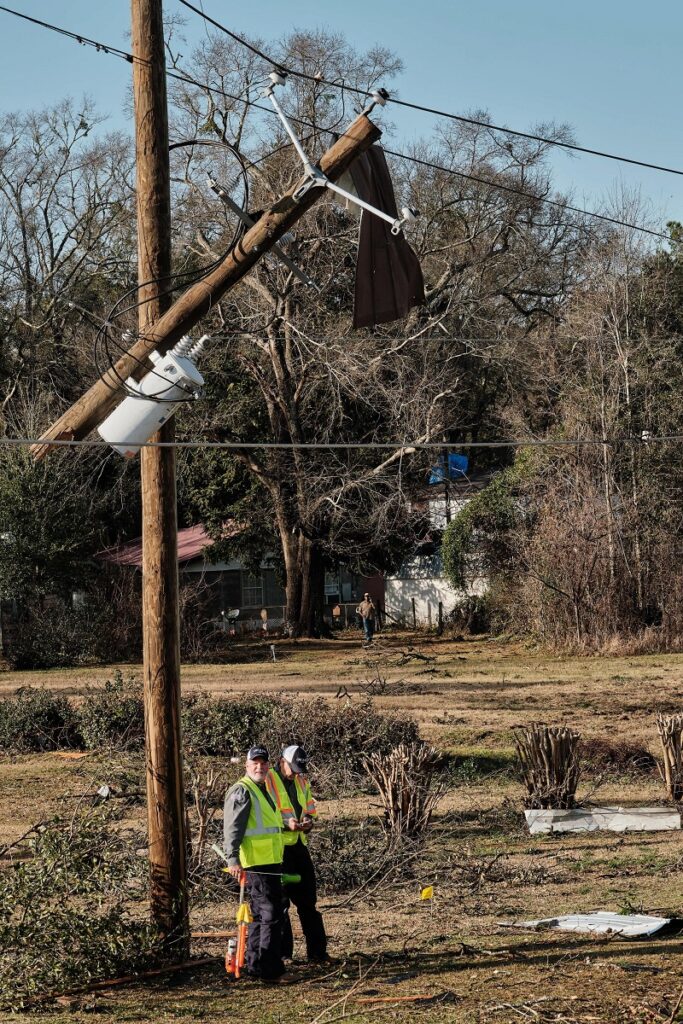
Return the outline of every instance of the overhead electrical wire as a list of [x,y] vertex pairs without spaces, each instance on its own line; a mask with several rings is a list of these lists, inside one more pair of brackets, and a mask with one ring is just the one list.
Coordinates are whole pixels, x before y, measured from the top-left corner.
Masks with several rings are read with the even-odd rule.
[[[208,441],[144,442],[138,447],[202,448],[236,450],[363,450],[368,449],[408,451],[406,450],[483,449],[530,447],[572,447],[635,444],[646,446],[658,443],[678,443],[683,441],[683,435],[650,435],[646,439],[637,437],[559,439],[514,439],[490,441],[426,442],[303,442],[293,443],[271,442]],[[389,155],[547,204],[669,240],[666,234],[543,197],[398,152],[386,150]],[[680,175],[683,171],[581,147],[502,127],[404,101],[393,99],[395,104],[551,145]],[[106,54],[111,54],[129,62],[148,63],[126,51],[0,5],[0,10]],[[46,444],[52,447],[110,447],[110,441],[84,439],[78,440],[0,437],[0,446],[22,446]],[[168,77],[184,82],[270,113],[271,109],[244,98],[232,95],[174,71],[167,70]],[[272,65],[282,68],[281,64],[217,22],[185,0],[179,1]],[[365,91],[312,75],[283,68],[294,76],[367,96]],[[142,286],[138,285],[119,299],[104,325],[106,330],[118,316],[151,300],[146,299],[115,312],[118,305]],[[197,280],[209,273],[219,263],[220,258],[201,270],[172,276],[176,281],[194,274]],[[295,121],[317,131],[328,130],[294,117]],[[163,295],[183,286],[176,284]],[[127,383],[119,376],[120,383],[125,387]],[[159,283],[159,278],[144,284]],[[115,345],[123,350],[118,341]]]
[[[484,185],[495,190],[509,192],[531,199],[539,203],[574,212],[586,217],[597,219],[671,242],[670,235],[604,214],[570,205],[558,200],[554,200],[517,188],[418,158],[402,152],[384,149],[387,154],[414,164],[424,166]],[[167,71],[168,76],[175,79],[273,115],[275,111],[270,108],[251,100],[228,93],[223,90],[198,81],[176,72]],[[319,132],[328,130],[292,114],[288,114],[289,119],[297,124]],[[287,148],[292,144],[288,143],[282,148]]]
[[413,163],[455,176],[460,177],[503,191],[529,199],[533,199],[542,204],[593,218],[608,223],[633,230],[670,241],[670,236],[662,232],[593,211],[588,211],[559,200],[535,195],[511,185],[494,182],[478,176],[463,172],[419,158],[385,148],[383,152],[396,158],[408,160]]
[[136,58],[128,52],[113,46],[96,41],[85,36],[33,17],[7,7],[0,5],[0,10],[15,16],[36,25],[50,30],[73,40],[82,45],[90,46],[100,52],[110,53],[124,59],[130,63],[134,62]]
[[[650,235],[671,242],[670,236],[665,233],[582,208],[570,206],[562,202],[537,195],[526,191],[429,162],[407,154],[394,151],[387,151],[391,155],[419,165],[426,166],[452,175],[484,184],[493,189],[515,193],[540,203],[571,211],[586,217],[592,218]],[[97,51],[117,56],[131,63],[149,63],[144,60],[118,48],[105,44],[38,19],[32,18],[0,4],[0,10],[67,37],[80,43],[94,47]],[[228,93],[224,90],[201,82],[187,75],[167,69],[166,73],[167,77],[263,111],[271,115],[275,115],[275,111],[254,101]],[[289,115],[294,122],[317,131],[325,131],[329,130],[293,115]],[[315,77],[296,73],[316,81],[322,81]],[[271,59],[257,51],[259,55],[270,61]],[[341,88],[340,83],[328,83]],[[490,129],[494,126],[484,125]]]
[[[663,172],[683,176],[683,170],[619,155],[545,137],[541,135],[508,128],[473,118],[399,99],[389,96],[389,100],[392,104],[479,127],[552,146]],[[187,0],[177,0],[183,5],[262,59],[272,67],[281,69],[291,76],[336,88],[342,88],[349,92],[366,97],[370,94],[366,90],[337,82],[292,68],[260,50],[241,36],[214,19]]]
[[[514,439],[476,442],[472,441],[426,442],[414,441],[376,442],[255,442],[194,440],[166,442],[135,442],[135,447],[246,450],[362,450],[366,449],[397,450],[410,454],[409,450],[478,449],[604,446],[615,447],[622,444],[634,444],[645,447],[657,443],[680,443],[683,439],[683,434],[650,436],[645,439],[636,437],[557,439]],[[106,447],[130,442],[107,441],[91,439],[69,440],[65,439],[0,437],[0,446],[40,445],[46,447]]]

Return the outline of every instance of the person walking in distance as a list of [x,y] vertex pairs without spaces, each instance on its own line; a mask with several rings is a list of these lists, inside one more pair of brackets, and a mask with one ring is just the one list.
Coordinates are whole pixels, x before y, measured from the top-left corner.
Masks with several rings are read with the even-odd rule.
[[308,766],[308,758],[302,746],[290,745],[283,750],[277,767],[269,772],[266,785],[284,819],[292,812],[298,824],[298,830],[288,830],[283,833],[284,843],[283,867],[285,873],[299,875],[301,882],[288,884],[285,891],[285,910],[283,922],[282,956],[287,959],[293,956],[293,937],[289,912],[290,901],[296,907],[306,944],[308,962],[317,963],[328,962],[327,938],[322,917],[316,906],[317,898],[316,875],[308,847],[308,837],[313,827],[317,812],[310,785],[305,773]]
[[247,872],[247,885],[253,920],[249,927],[246,958],[247,975],[269,983],[285,983],[294,980],[285,973],[282,955],[282,934],[285,903],[282,884],[284,837],[288,829],[297,830],[299,825],[291,811],[281,811],[266,785],[270,766],[268,749],[263,746],[253,746],[247,754],[245,775],[226,793],[224,812],[224,846],[229,872],[238,881],[243,870]]
[[364,632],[364,643],[368,644],[372,643],[375,630],[376,608],[371,598],[369,593],[365,593],[362,601],[355,611],[361,616]]

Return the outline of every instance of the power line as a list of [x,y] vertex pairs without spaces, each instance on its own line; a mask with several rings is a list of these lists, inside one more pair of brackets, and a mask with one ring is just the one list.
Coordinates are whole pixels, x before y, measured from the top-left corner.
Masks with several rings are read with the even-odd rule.
[[[450,112],[390,97],[389,101],[396,105],[448,119],[525,139],[542,143],[555,147],[676,175],[683,176],[683,170],[636,159],[552,139],[536,134],[508,128]],[[181,4],[195,13],[261,58],[272,67],[280,68],[295,77],[336,88],[366,97],[370,94],[365,90],[288,67],[280,61],[275,60],[242,37],[208,15],[187,0],[178,0]]]
[[493,188],[530,199],[560,209],[597,219],[618,226],[623,227],[666,240],[671,242],[670,236],[664,233],[599,213],[579,208],[559,200],[538,196],[513,186],[491,181],[485,178],[452,169],[436,163],[385,148],[385,153],[394,157],[407,160],[413,163],[469,180]]
[[[417,158],[404,153],[386,150],[392,156],[482,184],[494,189],[519,195],[543,204],[577,213],[581,215],[640,232],[671,242],[670,236],[665,233],[657,231],[591,211],[573,206],[506,185]],[[136,61],[147,62],[127,52],[40,20],[29,17],[9,8],[0,5],[1,10],[72,39],[82,44],[93,46],[97,51],[115,55],[132,63]],[[185,83],[265,112],[273,116],[277,116],[272,109],[248,99],[225,92],[225,90],[202,83],[192,77],[167,69],[166,73],[169,78]],[[290,114],[291,121],[317,131],[326,131],[326,129]]]
[[[623,444],[636,444],[645,447],[655,443],[673,443],[683,441],[683,434],[650,436],[645,439],[638,437],[555,439],[514,439],[476,442],[472,441],[431,442],[409,441],[383,442],[255,442],[195,440],[166,442],[135,442],[135,447],[171,447],[184,449],[269,450],[396,450],[408,453],[419,450],[529,448],[600,446],[617,446]],[[0,437],[0,446],[15,446],[40,445],[50,447],[106,447],[129,444],[129,440],[111,441],[88,439],[73,440],[61,439]]]
[[[670,236],[665,233],[603,214],[577,207],[564,202],[537,195],[518,188],[457,170],[398,151],[389,150],[385,148],[384,152],[389,155],[415,164],[433,169],[501,191],[513,194],[564,210],[643,233],[671,242]],[[276,113],[271,108],[239,96],[234,95],[176,72],[167,71],[168,76],[175,79],[233,100],[272,115]],[[290,120],[318,132],[327,130],[311,122],[290,114]],[[277,148],[274,152],[291,147],[291,142]],[[177,143],[172,146],[184,145],[188,143]]]
[[[384,148],[384,152],[389,155],[415,164],[433,169],[495,189],[513,194],[564,210],[643,233],[671,242],[671,238],[668,234],[612,217],[535,194],[530,192],[451,168],[404,153]],[[233,100],[272,115],[276,113],[272,109],[243,97],[236,96],[176,72],[167,71],[168,76],[175,79]],[[316,131],[326,130],[311,122],[289,114],[290,120]],[[277,148],[274,152],[291,147],[291,142]]]
[[84,45],[91,46],[99,52],[110,53],[120,57],[131,63],[136,59],[132,54],[113,46],[96,41],[85,36],[30,16],[4,6],[0,5],[0,10],[22,19],[40,27],[46,28],[52,31],[78,42],[79,44]]
[[[402,152],[385,149],[385,153],[394,157],[484,185],[497,190],[515,194],[528,199],[563,210],[571,211],[577,214],[650,235],[671,242],[668,234],[582,208],[576,207],[560,201],[541,196],[507,185],[418,158]],[[228,93],[223,90],[198,81],[188,76],[172,71],[166,71],[169,77],[254,108],[266,113],[277,116],[271,108],[245,98]],[[327,130],[311,122],[290,114],[290,120],[318,132]],[[290,147],[289,143],[275,151]]]
[[[385,149],[385,153],[394,157],[484,185],[500,191],[504,191],[524,197],[546,205],[577,213],[581,215],[647,234],[671,242],[668,234],[592,211],[572,206],[563,202],[545,197],[457,170],[396,151]],[[169,77],[233,100],[272,115],[278,116],[271,108],[245,98],[228,93],[223,90],[200,82],[188,76],[171,71],[166,71]],[[316,131],[326,130],[315,124],[290,114],[290,120],[298,124]]]

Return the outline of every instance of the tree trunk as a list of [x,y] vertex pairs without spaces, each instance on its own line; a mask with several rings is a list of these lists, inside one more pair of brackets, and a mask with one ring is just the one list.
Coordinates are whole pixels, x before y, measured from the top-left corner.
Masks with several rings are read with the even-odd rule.
[[329,626],[324,620],[324,583],[325,575],[324,560],[319,545],[301,532],[282,536],[283,550],[285,558],[286,586],[286,628],[291,636],[320,638],[330,636]]

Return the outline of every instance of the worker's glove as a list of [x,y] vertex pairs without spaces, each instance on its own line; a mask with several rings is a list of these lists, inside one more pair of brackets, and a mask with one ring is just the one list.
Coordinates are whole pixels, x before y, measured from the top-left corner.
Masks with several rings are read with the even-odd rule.
[[309,815],[305,815],[302,819],[301,824],[301,828],[304,832],[308,833],[312,830],[314,823],[313,819]]

